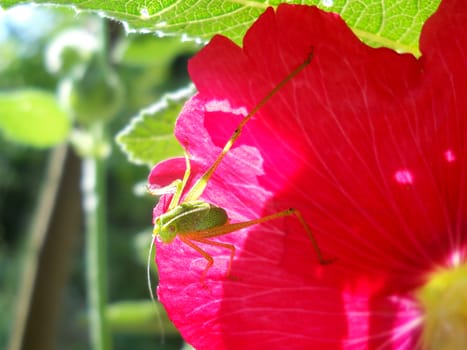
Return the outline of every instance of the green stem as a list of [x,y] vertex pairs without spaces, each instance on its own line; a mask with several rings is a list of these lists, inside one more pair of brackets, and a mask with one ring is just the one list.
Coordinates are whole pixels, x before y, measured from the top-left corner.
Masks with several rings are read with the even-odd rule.
[[[106,350],[110,349],[110,339],[109,328],[106,319],[105,314],[107,303],[107,279],[106,208],[106,180],[105,157],[96,154],[87,156],[83,160],[83,174],[82,178],[83,206],[86,224],[86,257],[87,289],[89,301],[89,326],[92,348],[96,350]],[[93,131],[94,141],[96,145],[105,141],[103,125],[96,125]]]

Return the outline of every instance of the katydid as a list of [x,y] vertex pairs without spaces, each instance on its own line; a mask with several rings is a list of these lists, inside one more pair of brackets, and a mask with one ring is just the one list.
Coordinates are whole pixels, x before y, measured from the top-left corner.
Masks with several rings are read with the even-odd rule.
[[165,188],[149,192],[158,195],[166,193],[169,188],[174,193],[166,212],[157,217],[154,224],[153,239],[157,238],[164,243],[170,243],[177,237],[184,243],[196,251],[208,261],[199,281],[204,285],[205,278],[208,271],[213,264],[213,257],[198,245],[201,244],[219,247],[230,250],[230,258],[227,269],[227,275],[229,275],[235,252],[235,246],[229,243],[219,242],[212,239],[247,227],[287,216],[295,216],[300,222],[309,238],[321,264],[329,263],[323,256],[310,228],[298,210],[290,208],[256,219],[244,222],[230,223],[226,211],[222,208],[200,199],[211,177],[225,156],[239,137],[244,127],[253,115],[257,113],[267,102],[274,95],[286,84],[306,67],[312,60],[313,53],[311,51],[303,63],[298,66],[281,81],[241,120],[230,139],[226,143],[218,157],[210,167],[186,193],[183,199],[182,198],[191,170],[189,157],[185,153],[186,169],[182,180],[177,180]]

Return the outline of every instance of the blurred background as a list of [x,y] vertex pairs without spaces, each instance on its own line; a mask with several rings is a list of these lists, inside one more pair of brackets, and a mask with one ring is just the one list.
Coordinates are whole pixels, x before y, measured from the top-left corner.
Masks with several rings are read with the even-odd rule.
[[[88,349],[93,347],[90,339],[86,279],[86,215],[82,208],[87,184],[82,170],[87,158],[96,157],[103,166],[104,188],[100,193],[103,197],[106,232],[104,263],[107,267],[105,282],[108,297],[105,314],[109,323],[113,349],[180,349],[185,346],[176,331],[162,315],[162,326],[149,294],[146,277],[146,262],[151,239],[152,209],[157,200],[145,193],[145,183],[149,170],[149,163],[137,165],[130,163],[115,141],[115,137],[141,109],[155,103],[166,93],[189,85],[186,62],[199,48],[197,44],[170,37],[162,38],[148,34],[128,34],[120,24],[88,14],[58,8],[21,6],[6,11],[0,9],[0,312],[0,349]],[[57,114],[56,121],[37,123],[39,112],[51,116]],[[101,132],[105,129],[105,137],[94,138],[96,128]],[[153,288],[157,286],[157,272],[152,270]],[[166,123],[173,127],[174,112]]]

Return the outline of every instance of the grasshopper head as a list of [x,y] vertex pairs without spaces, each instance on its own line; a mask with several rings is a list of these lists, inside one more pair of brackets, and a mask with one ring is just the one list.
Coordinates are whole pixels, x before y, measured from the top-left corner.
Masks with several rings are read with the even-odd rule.
[[168,243],[172,242],[175,238],[177,234],[177,229],[176,225],[172,223],[167,224],[163,224],[161,218],[164,216],[161,216],[156,219],[153,231],[153,235],[157,237],[158,239],[164,243]]

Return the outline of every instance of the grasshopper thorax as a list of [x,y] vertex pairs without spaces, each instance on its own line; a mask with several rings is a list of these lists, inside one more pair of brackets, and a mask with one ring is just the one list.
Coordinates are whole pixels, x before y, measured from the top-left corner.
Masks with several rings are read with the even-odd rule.
[[221,226],[228,222],[228,218],[225,210],[214,205],[201,201],[188,201],[180,204],[174,208],[161,215],[156,219],[153,233],[164,243],[170,243],[176,236],[190,233],[202,231]]

